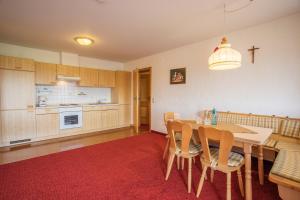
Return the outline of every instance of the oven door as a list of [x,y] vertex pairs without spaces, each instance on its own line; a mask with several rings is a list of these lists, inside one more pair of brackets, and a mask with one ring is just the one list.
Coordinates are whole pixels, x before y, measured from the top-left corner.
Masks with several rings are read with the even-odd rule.
[[80,111],[67,111],[65,112],[61,112],[60,115],[60,129],[80,128],[81,126],[82,128],[82,112]]

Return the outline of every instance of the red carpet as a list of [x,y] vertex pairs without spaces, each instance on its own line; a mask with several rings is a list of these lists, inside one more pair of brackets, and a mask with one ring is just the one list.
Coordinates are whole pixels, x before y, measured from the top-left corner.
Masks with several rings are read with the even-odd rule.
[[[185,199],[195,199],[195,189],[198,184],[200,174],[199,169],[199,162],[193,168],[193,189],[191,194],[187,193],[186,183],[187,171],[179,171],[174,167],[168,181],[164,180],[166,165],[162,160],[162,154],[165,141],[163,136],[156,134],[145,134],[142,135],[73,150],[4,165],[0,165],[0,199],[6,200],[37,199],[111,199],[115,200],[126,199],[176,199],[180,200]],[[216,172],[214,182],[205,181],[203,190],[199,199],[225,199],[226,193],[226,175]],[[253,173],[253,199],[279,199],[277,189],[275,185],[267,181],[264,186],[260,186],[258,182],[257,172]],[[232,175],[232,199],[242,199],[239,192],[236,174]]]

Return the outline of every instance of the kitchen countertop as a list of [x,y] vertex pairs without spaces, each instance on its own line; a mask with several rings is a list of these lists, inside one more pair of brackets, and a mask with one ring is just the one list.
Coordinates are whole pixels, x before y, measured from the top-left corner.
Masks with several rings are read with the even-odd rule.
[[59,105],[53,105],[41,106],[37,106],[35,107],[39,109],[48,108],[52,108],[67,107],[77,107],[92,106],[107,106],[116,105],[120,105],[117,103],[100,103],[98,104],[94,103],[96,104],[92,103],[88,103],[86,104],[70,105],[71,106],[65,105],[67,106]]

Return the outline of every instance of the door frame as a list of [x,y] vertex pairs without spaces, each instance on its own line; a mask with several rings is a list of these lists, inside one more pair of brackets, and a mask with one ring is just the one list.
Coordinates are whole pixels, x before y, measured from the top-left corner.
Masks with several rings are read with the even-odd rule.
[[136,68],[133,73],[133,84],[135,87],[133,86],[133,102],[134,106],[133,111],[134,116],[133,117],[134,123],[134,127],[136,132],[139,132],[139,121],[140,117],[139,108],[139,90],[140,84],[139,79],[140,73],[145,71],[149,71],[149,93],[150,91],[149,97],[150,95],[149,104],[149,131],[151,131],[152,119],[151,120],[152,112],[152,68],[150,65],[149,67],[141,68]]

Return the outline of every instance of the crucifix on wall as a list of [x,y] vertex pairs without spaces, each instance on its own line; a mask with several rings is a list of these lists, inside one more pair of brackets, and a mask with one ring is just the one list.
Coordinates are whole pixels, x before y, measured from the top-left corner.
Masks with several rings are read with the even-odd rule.
[[259,50],[259,48],[254,46],[254,44],[251,49],[248,49],[249,52],[251,52],[251,57],[252,55],[251,62],[254,63],[255,57],[255,51],[258,50]]

